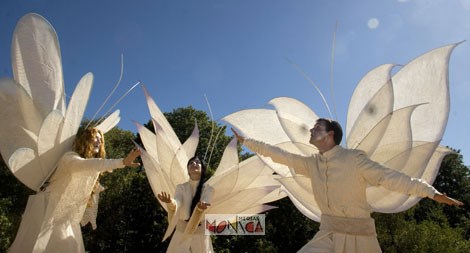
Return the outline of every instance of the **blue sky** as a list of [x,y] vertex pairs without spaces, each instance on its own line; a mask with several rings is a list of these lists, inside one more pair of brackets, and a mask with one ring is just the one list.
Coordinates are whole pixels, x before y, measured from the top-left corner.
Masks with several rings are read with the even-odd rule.
[[[66,92],[70,95],[82,74],[93,72],[95,77],[94,86],[86,114],[91,118],[119,78],[122,53],[124,57],[124,75],[120,86],[103,113],[131,86],[138,81],[143,81],[163,112],[188,106],[209,112],[204,96],[210,101],[214,118],[219,119],[228,114],[243,109],[265,107],[270,99],[280,96],[289,96],[301,100],[322,116],[328,115],[316,91],[284,58],[289,58],[304,69],[325,94],[331,105],[330,86],[330,70],[333,33],[337,22],[334,73],[334,98],[339,122],[345,127],[349,99],[358,81],[372,68],[385,63],[405,64],[419,55],[431,49],[470,38],[470,0],[385,0],[381,1],[371,0],[350,1],[344,0],[191,0],[82,0],[78,1],[48,0],[0,0],[0,76],[11,76],[10,57],[10,44],[13,30],[20,17],[29,12],[36,12],[50,21],[58,34],[61,47]],[[470,120],[468,101],[470,93],[470,42],[465,42],[454,50],[450,63],[451,114],[442,144],[461,150],[466,164],[470,164],[470,145],[467,137]],[[149,115],[142,90],[138,87],[118,105],[122,117],[119,127],[136,132],[132,120],[144,123],[148,121]]]

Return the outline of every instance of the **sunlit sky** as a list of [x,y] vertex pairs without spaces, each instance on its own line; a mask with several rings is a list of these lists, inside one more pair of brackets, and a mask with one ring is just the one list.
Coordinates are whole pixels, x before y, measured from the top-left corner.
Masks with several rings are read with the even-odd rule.
[[[385,63],[405,64],[426,51],[470,38],[470,0],[361,0],[357,1],[339,0],[171,0],[84,0],[74,1],[52,0],[0,0],[0,73],[2,77],[12,76],[10,57],[11,36],[17,21],[27,12],[35,12],[43,16],[54,26],[60,41],[66,93],[71,94],[81,76],[88,72],[94,72],[94,85],[86,113],[89,119],[96,112],[119,78],[122,54],[124,61],[124,71],[121,85],[103,110],[103,114],[129,88],[139,80],[145,84],[161,109],[166,112],[190,105],[197,109],[209,112],[205,97],[210,103],[214,120],[242,109],[268,107],[267,103],[270,99],[281,96],[293,97],[307,104],[321,116],[329,116],[317,92],[286,59],[290,59],[305,70],[306,74],[322,89],[331,106],[336,105],[337,119],[345,127],[349,100],[358,81],[372,68]],[[457,46],[451,57],[449,75],[451,94],[451,113],[442,144],[461,150],[466,165],[470,165],[470,147],[468,133],[470,118],[468,102],[470,93],[470,41]],[[136,132],[132,120],[145,124],[150,118],[142,90],[138,87],[118,104],[122,117],[119,127]],[[333,75],[331,79],[330,71],[333,37],[336,26]],[[333,96],[330,87],[333,82]]]

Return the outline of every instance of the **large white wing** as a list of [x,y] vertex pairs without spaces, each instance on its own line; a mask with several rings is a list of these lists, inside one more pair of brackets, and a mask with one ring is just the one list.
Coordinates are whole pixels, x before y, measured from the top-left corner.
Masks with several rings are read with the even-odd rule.
[[[251,214],[263,212],[275,207],[266,204],[286,196],[285,192],[280,192],[280,184],[273,175],[273,170],[259,158],[255,156],[240,163],[238,159],[237,143],[234,138],[226,148],[217,169],[212,177],[204,185],[213,189],[210,201],[211,205],[206,213],[240,213]],[[155,102],[144,88],[149,109],[155,129],[155,134],[136,122],[136,126],[146,150],[142,150],[142,158],[147,176],[155,196],[164,191],[174,196],[177,185],[189,180],[186,167],[187,162],[195,153],[199,139],[199,131],[196,125],[191,136],[181,145],[172,128]],[[170,223],[164,238],[168,237],[175,227],[174,218]],[[198,224],[199,217],[192,217],[189,224]],[[164,209],[168,209],[164,203],[160,203]],[[209,198],[204,192],[202,198]]]
[[223,121],[230,123],[233,127],[237,128],[240,132],[244,136],[248,138],[255,138],[269,144],[274,145],[279,143],[288,142],[290,141],[289,137],[284,132],[280,123],[277,116],[276,111],[269,109],[249,109],[247,110],[243,110],[233,113],[222,118]]
[[[260,212],[273,208],[265,204],[287,196],[280,191],[280,184],[276,181],[272,171],[257,155],[238,163],[238,152],[236,148],[236,139],[233,139],[226,148],[223,155],[222,160],[213,176],[205,183],[214,189],[214,194],[212,197],[211,206],[207,213],[224,213],[229,214],[244,213],[256,206]],[[237,157],[236,160],[224,158],[228,156]]]
[[[319,151],[309,143],[310,133],[308,132],[318,118],[317,114],[314,112],[303,103],[293,98],[285,97],[279,97],[268,102],[275,107],[275,110],[263,109],[255,109],[236,112],[223,118],[223,120],[240,130],[243,135],[249,138],[251,137],[281,148],[289,152],[301,155],[311,155]],[[305,177],[301,176],[295,176],[293,171],[286,166],[274,162],[269,158],[261,156],[256,156],[276,172],[279,177],[279,182],[282,186],[281,191],[287,194],[296,207],[305,215],[314,220],[318,221],[321,214],[312,192],[310,182],[305,183]],[[260,128],[256,130],[260,125],[267,128]]]
[[1,135],[0,150],[11,171],[20,181],[33,190],[38,191],[44,182],[51,174],[61,156],[70,149],[84,112],[92,85],[93,77],[91,73],[86,74],[80,81],[70,99],[69,108],[65,107],[65,99],[60,51],[57,36],[54,29],[48,21],[38,14],[30,13],[21,18],[14,31],[12,43],[12,67],[15,79],[1,79],[0,84],[1,93],[0,100],[0,105],[2,109],[0,115],[2,123],[0,129]]
[[[210,214],[256,214],[270,210],[276,207],[266,204],[287,196],[281,189],[281,185],[276,180],[277,176],[273,175],[273,170],[266,165],[259,157],[255,156],[238,163],[238,153],[236,147],[236,139],[233,139],[225,149],[221,162],[215,173],[205,184],[206,187],[213,189],[208,196],[203,192],[202,198],[206,199],[211,205],[205,213]],[[202,217],[198,216],[192,215],[185,232],[189,234],[195,231]]]
[[295,152],[307,156],[319,152],[316,148],[309,144],[310,134],[310,130],[314,125],[317,119],[319,118],[315,112],[311,110],[308,106],[298,100],[287,97],[278,97],[270,101],[269,104],[273,105],[276,111],[278,119],[281,125],[283,130],[287,135],[292,143],[298,148],[300,152]]
[[[157,105],[144,86],[142,85],[154,127],[156,133],[153,133],[141,124],[135,123],[139,134],[145,149],[142,153],[142,157],[145,170],[155,196],[163,191],[168,193],[174,197],[176,185],[183,183],[189,179],[186,168],[187,161],[195,154],[199,138],[199,131],[196,123],[194,130],[191,135],[185,143],[181,144],[173,129]],[[162,203],[162,207],[166,209],[166,205]]]
[[[448,65],[451,52],[459,44],[452,44],[425,53],[404,66],[392,77],[390,73],[393,65],[383,65],[370,72],[361,80],[352,96],[348,113],[347,140],[348,147],[358,148],[367,152],[373,160],[413,177],[422,178],[429,183],[433,183],[442,159],[450,150],[438,146],[443,135],[447,121],[449,109]],[[375,211],[386,212],[396,212],[406,210],[416,203],[420,199],[389,191],[381,187],[370,187],[367,191],[368,200]]]
[[[22,182],[30,188],[35,189],[39,183],[37,180],[38,177],[43,177],[42,172],[38,168],[40,167],[36,149],[39,128],[33,131],[25,127],[19,127],[26,125],[24,117],[33,115],[40,119],[39,115],[30,96],[23,87],[13,80],[4,78],[0,80],[0,118],[2,122],[0,125],[0,151],[3,158],[14,175]],[[20,103],[29,108],[29,115],[22,114],[22,108],[20,108]]]
[[[289,152],[302,155],[310,155],[319,151],[309,143],[309,130],[314,124],[318,117],[311,109],[301,102],[295,99],[287,97],[279,97],[268,102],[275,107],[275,110],[267,109],[253,109],[240,111],[230,114],[222,119],[240,131],[245,137],[257,139],[269,144],[277,146]],[[264,163],[278,175],[278,182],[283,186],[278,190],[287,195],[298,209],[305,215],[310,218],[318,221],[321,213],[314,199],[309,180],[308,184],[304,184],[304,177],[294,176],[294,172],[286,166],[274,162],[269,158],[261,156],[256,156],[256,158]]]
[[49,22],[41,16],[37,14],[32,13],[24,16],[18,22],[13,35],[12,44],[12,57],[13,73],[16,81],[22,85],[25,89],[37,102],[42,110],[43,116],[52,110],[58,110],[65,113],[65,102],[62,70],[61,57],[59,43],[55,30]]
[[[433,182],[437,174],[442,159],[450,150],[439,146],[446,125],[449,109],[448,76],[448,63],[450,54],[457,43],[428,52],[406,65],[392,77],[391,72],[394,64],[386,64],[378,67],[369,72],[360,82],[353,95],[349,107],[347,125],[347,146],[364,150],[374,160],[413,177],[420,178],[429,183]],[[262,109],[244,110],[230,114],[222,119],[239,130],[245,137],[252,138],[280,147],[292,153],[307,155],[318,152],[308,144],[309,135],[307,126],[312,127],[317,118],[316,114],[302,103],[291,98],[276,98],[270,102],[276,110]],[[289,197],[300,211],[309,218],[319,221],[321,213],[315,201],[309,182],[301,176],[297,176],[285,166],[274,163],[268,158],[260,157],[281,176],[279,180]],[[408,209],[420,199],[389,191],[381,187],[369,187],[367,191],[368,201],[376,212],[398,212]]]

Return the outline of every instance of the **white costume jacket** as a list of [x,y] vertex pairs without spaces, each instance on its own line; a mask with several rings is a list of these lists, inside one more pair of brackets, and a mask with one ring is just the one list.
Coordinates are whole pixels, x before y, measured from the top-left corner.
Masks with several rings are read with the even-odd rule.
[[369,185],[382,186],[390,190],[413,195],[432,198],[438,191],[422,180],[413,178],[394,170],[383,166],[369,159],[365,153],[359,150],[345,149],[338,145],[323,154],[317,154],[307,157],[290,153],[274,146],[246,138],[244,145],[261,155],[270,157],[274,161],[295,169],[306,170],[310,179],[314,196],[322,213],[320,230],[310,242],[298,252],[381,252],[376,236],[374,223],[370,216],[372,210],[366,199],[366,189]]

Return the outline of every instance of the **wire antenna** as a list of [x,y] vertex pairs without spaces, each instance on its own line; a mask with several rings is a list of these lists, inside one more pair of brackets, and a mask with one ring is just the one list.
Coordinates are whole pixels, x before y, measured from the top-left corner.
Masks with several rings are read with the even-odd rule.
[[216,143],[220,134],[222,131],[223,129],[224,131],[224,127],[221,127],[217,133],[216,137],[212,146],[212,147],[209,157],[207,164],[209,164],[213,153],[214,149],[216,145]]
[[120,75],[118,80],[113,89],[102,104],[93,116],[91,120],[90,120],[85,128],[88,128],[90,124],[94,121],[97,115],[108,101],[110,98],[114,93],[121,82],[123,76],[123,72],[124,64],[123,54],[121,54],[121,62]]
[[332,47],[331,56],[330,75],[330,84],[331,100],[333,104],[333,108],[334,112],[335,120],[338,120],[337,115],[336,105],[335,101],[334,88],[334,66],[335,52],[336,40],[336,36],[338,25],[338,21],[336,21],[335,28],[333,35]]
[[327,102],[323,94],[316,84],[313,81],[303,70],[303,69],[286,57],[285,59],[296,68],[309,83],[311,83],[321,97],[328,112],[330,116],[330,118],[333,118],[332,115],[331,111]]
[[[206,161],[206,159],[207,153],[210,148],[210,146],[212,141],[213,133],[214,135],[215,123],[213,117],[213,115],[210,104],[206,95],[205,93],[204,96],[205,99],[209,110],[210,116],[212,123],[210,136],[204,156],[203,160]],[[207,164],[209,164],[208,162]]]
[[95,125],[97,125],[103,121],[109,114],[112,109],[125,97],[136,87],[138,87],[136,86],[142,83],[139,81],[136,83],[126,92],[112,105],[104,115],[105,115],[102,119],[98,121]]

